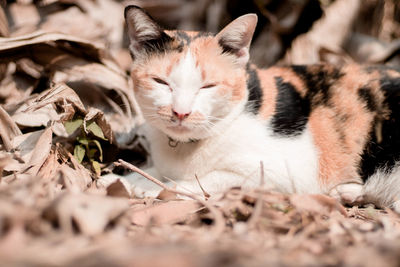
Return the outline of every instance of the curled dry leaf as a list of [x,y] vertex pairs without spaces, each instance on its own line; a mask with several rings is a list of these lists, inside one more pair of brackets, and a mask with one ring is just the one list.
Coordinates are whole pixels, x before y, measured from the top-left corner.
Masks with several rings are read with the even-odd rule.
[[28,110],[27,108],[32,104],[30,100],[23,104],[13,113],[12,118],[16,123],[18,125],[24,127],[39,127],[43,126],[45,127],[51,122],[55,122],[60,120],[60,116],[57,113],[54,107],[50,104],[41,107],[34,110]]
[[38,131],[31,132],[15,137],[12,141],[12,148],[19,153],[18,154],[18,155],[24,163],[25,163],[29,162],[32,157],[33,152],[38,141],[40,137],[41,137],[45,130],[40,130]]
[[45,129],[37,141],[35,145],[30,158],[27,164],[27,168],[29,168],[27,172],[33,176],[37,175],[40,169],[48,157],[49,157],[52,144],[52,128],[50,127],[46,129]]
[[21,131],[9,115],[3,108],[4,107],[0,106],[0,136],[1,138],[6,151],[10,151],[13,148],[12,141],[16,136],[18,136],[22,135]]
[[81,114],[85,114],[86,110],[78,95],[75,92],[75,91],[63,83],[58,83],[60,84],[55,84],[52,88],[45,91],[38,96],[33,102],[33,104],[26,109],[25,112],[34,111],[46,106],[50,104],[56,105],[63,110],[62,116],[61,120],[64,121],[72,119],[76,112],[80,112]]
[[[16,114],[24,113],[29,114],[45,108],[53,107],[53,111],[62,110],[60,122],[65,122],[72,119],[77,114],[84,117],[83,123],[86,127],[87,121],[93,121],[100,127],[99,130],[104,137],[112,143],[114,139],[111,127],[106,121],[104,117],[103,112],[97,109],[91,108],[87,111],[76,92],[64,83],[60,83],[55,85],[50,89],[45,91],[35,99],[29,107]],[[51,119],[49,116],[47,119]]]
[[109,58],[106,51],[98,44],[92,43],[76,37],[59,33],[49,33],[41,31],[15,37],[5,38],[0,38],[0,62],[7,62],[14,61],[21,58],[29,58],[38,64],[45,65],[52,61],[56,57],[68,53],[90,59],[96,62],[109,62]]
[[51,80],[57,83],[65,83],[72,87],[83,100],[85,105],[102,110],[113,131],[117,138],[117,142],[123,144],[128,140],[132,140],[133,136],[132,130],[138,121],[134,115],[140,114],[139,109],[134,98],[130,80],[125,74],[110,67],[102,64],[87,61],[81,58],[66,56],[54,61],[51,66],[52,71],[51,76]]

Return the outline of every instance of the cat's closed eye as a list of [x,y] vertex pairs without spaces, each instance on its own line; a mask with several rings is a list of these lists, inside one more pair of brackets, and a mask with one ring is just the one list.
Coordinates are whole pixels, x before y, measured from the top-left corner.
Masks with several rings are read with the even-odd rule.
[[214,83],[210,84],[207,84],[201,87],[200,89],[208,89],[216,86],[216,84],[212,84]]
[[153,80],[158,83],[160,84],[169,86],[169,84],[165,81],[157,77],[154,77]]

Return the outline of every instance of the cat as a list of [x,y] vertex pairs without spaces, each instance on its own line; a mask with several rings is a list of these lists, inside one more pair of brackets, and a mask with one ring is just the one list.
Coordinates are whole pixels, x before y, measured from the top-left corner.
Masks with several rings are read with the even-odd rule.
[[[146,122],[145,131],[154,165],[148,172],[160,180],[167,176],[166,184],[196,193],[201,193],[199,182],[206,192],[214,194],[235,186],[250,188],[267,187],[285,193],[329,194],[344,203],[374,202],[380,206],[391,206],[400,211],[400,205],[396,198],[400,195],[400,129],[400,71],[390,67],[349,65],[339,69],[327,64],[304,66],[300,65],[260,69],[249,63],[249,48],[257,22],[256,14],[248,14],[237,18],[216,34],[175,30],[165,30],[154,21],[146,11],[136,6],[126,6],[125,17],[130,43],[129,47],[133,62],[131,75],[134,83],[134,92]],[[133,184],[136,193],[145,196],[156,196],[161,188],[135,174],[126,178]]]

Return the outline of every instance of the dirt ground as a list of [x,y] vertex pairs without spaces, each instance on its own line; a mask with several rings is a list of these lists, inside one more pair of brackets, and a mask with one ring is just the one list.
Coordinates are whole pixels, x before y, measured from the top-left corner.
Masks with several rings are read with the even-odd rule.
[[400,216],[389,209],[378,209],[372,206],[360,207],[344,207],[335,200],[324,195],[286,195],[257,189],[249,191],[233,188],[221,194],[203,198],[174,190],[166,190],[157,198],[137,199],[124,184],[118,181],[107,186],[99,184],[98,176],[111,172],[122,174],[133,170],[133,165],[143,167],[149,160],[146,139],[136,134],[136,129],[143,121],[134,96],[129,75],[131,60],[128,50],[123,17],[124,6],[131,4],[142,6],[165,27],[216,32],[234,18],[245,13],[257,13],[259,21],[251,50],[252,62],[265,67],[277,64],[307,64],[327,62],[340,66],[347,63],[400,65],[400,3],[396,0],[256,0],[250,1],[204,0],[146,0],[128,1],[106,0],[18,0],[0,2],[0,154],[0,266],[317,266],[400,266]]

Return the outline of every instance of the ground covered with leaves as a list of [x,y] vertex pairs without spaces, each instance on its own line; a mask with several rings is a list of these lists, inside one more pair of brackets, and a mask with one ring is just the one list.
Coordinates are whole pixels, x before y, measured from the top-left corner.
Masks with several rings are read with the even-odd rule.
[[123,8],[130,3],[145,7],[153,17],[167,27],[216,32],[234,18],[245,13],[258,13],[259,21],[252,48],[252,60],[262,67],[277,64],[304,64],[327,62],[338,65],[354,62],[362,63],[400,65],[400,7],[398,1],[320,0],[265,0],[243,1],[208,0],[189,1],[183,0],[120,1],[108,0],[22,0],[18,1],[2,1],[0,12],[0,141],[0,265],[5,266],[299,266],[398,266],[400,262],[400,216],[389,209],[377,209],[373,207],[344,207],[335,200],[323,195],[287,195],[255,189],[248,192],[236,187],[217,195],[200,197],[174,189],[165,189],[157,199],[135,197],[128,186],[119,181],[109,184],[101,183],[99,177],[110,172],[124,174],[150,163],[146,140],[136,132],[143,120],[135,99],[129,74],[130,59],[123,21]]

